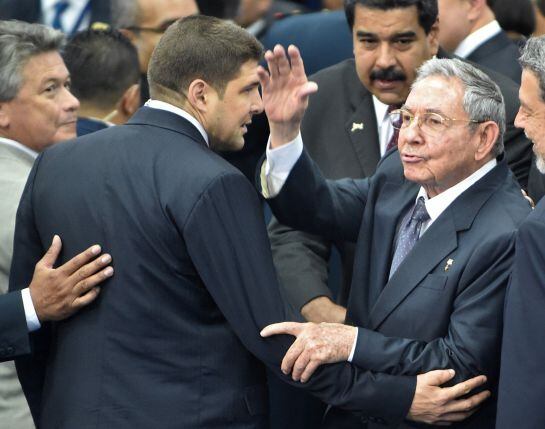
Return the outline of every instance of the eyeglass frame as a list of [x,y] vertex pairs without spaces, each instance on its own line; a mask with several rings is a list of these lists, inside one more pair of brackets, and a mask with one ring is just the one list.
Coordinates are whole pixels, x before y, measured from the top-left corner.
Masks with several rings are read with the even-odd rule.
[[[431,134],[422,128],[422,121],[421,119],[423,115],[435,115],[439,117],[443,120],[449,121],[449,125],[447,125],[446,130],[451,126],[451,122],[464,122],[468,123],[481,124],[487,121],[480,121],[469,119],[462,119],[450,118],[440,114],[436,112],[426,112],[422,115],[415,115],[406,109],[401,108],[392,111],[388,114],[390,123],[394,129],[399,130],[403,128],[409,128],[414,122],[415,118],[419,117],[416,124],[425,134]],[[401,115],[403,113],[407,113],[411,118],[407,127],[402,126],[396,127],[393,120],[393,116],[397,114]],[[436,132],[432,130],[432,134]]]

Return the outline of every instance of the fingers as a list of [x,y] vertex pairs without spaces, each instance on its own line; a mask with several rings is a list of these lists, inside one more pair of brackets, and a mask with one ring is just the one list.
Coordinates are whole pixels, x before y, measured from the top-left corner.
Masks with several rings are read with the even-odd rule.
[[60,265],[59,270],[68,275],[71,275],[77,271],[85,265],[92,259],[98,255],[101,251],[101,247],[98,245],[93,245],[83,252],[77,255],[61,266]]
[[312,94],[317,92],[318,90],[318,86],[315,82],[309,81],[304,84],[301,88],[298,94],[299,99],[302,101],[306,98]]
[[266,326],[259,334],[263,337],[268,337],[274,335],[282,334],[286,334],[294,336],[298,336],[301,332],[304,326],[304,323],[292,322],[280,322],[282,323],[277,323]]
[[302,77],[306,77],[305,69],[304,68],[304,64],[298,48],[294,45],[288,45],[288,54],[290,59],[291,65],[291,69],[297,78]]
[[436,370],[430,371],[424,374],[426,378],[426,384],[433,386],[439,386],[447,382],[454,377],[455,371],[451,369],[444,370]]
[[312,375],[321,364],[321,362],[319,361],[315,361],[311,360],[306,367],[304,371],[301,375],[300,380],[303,383],[307,382],[310,378]]
[[[282,361],[281,365],[281,369],[284,374],[290,374],[293,370],[296,362],[304,351],[305,347],[304,343],[296,340],[288,350],[285,355]],[[295,381],[294,375],[292,373],[292,377]],[[302,361],[298,364],[303,365]]]
[[301,376],[305,371],[310,362],[310,354],[302,348],[299,354],[294,351],[294,357],[296,353],[298,355],[296,359],[293,364],[292,373],[292,379],[295,381],[299,381],[301,378]]
[[284,49],[281,45],[276,45],[274,48],[274,52],[276,59],[277,57],[277,62],[278,72],[280,76],[285,76],[290,72],[291,68],[290,63]]
[[77,296],[81,296],[85,294],[92,289],[107,279],[113,276],[114,271],[112,267],[109,266],[92,275],[91,276],[92,272],[90,272],[83,277],[79,277],[83,280],[77,282],[74,288],[74,292]]
[[445,414],[453,414],[453,416],[459,413],[468,414],[466,413],[474,412],[484,401],[490,397],[491,393],[487,390],[471,396],[468,398],[460,400],[454,400],[446,404],[444,411]]
[[60,238],[58,235],[54,235],[52,242],[49,248],[38,264],[43,264],[47,268],[51,269],[54,265],[59,254],[62,248],[62,243]]
[[100,287],[95,287],[87,292],[87,293],[75,299],[72,305],[72,307],[73,311],[77,311],[83,307],[88,305],[95,300],[98,296],[100,291]]
[[264,67],[260,65],[257,69],[258,77],[260,81],[260,84],[263,90],[263,91],[267,92],[270,80],[269,74],[265,69]]
[[458,384],[449,388],[444,389],[447,394],[449,400],[458,398],[459,397],[465,395],[469,393],[474,389],[482,385],[486,382],[486,377],[482,375],[465,381]]

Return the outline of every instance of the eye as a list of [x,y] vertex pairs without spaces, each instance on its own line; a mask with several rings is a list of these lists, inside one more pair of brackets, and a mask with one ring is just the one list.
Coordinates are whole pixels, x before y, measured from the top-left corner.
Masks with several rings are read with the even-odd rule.
[[437,114],[432,113],[425,115],[424,121],[426,125],[432,128],[442,128],[446,120],[441,116]]
[[401,112],[400,114],[401,124],[404,126],[409,126],[412,120],[413,115],[407,112]]
[[47,85],[45,89],[44,90],[45,93],[50,94],[54,93],[58,88],[58,85],[53,83],[48,85]]
[[64,83],[64,87],[68,90],[72,89],[71,88],[71,81],[68,81]]
[[359,42],[362,44],[365,49],[375,49],[378,44],[378,40],[373,38],[361,37],[363,38],[359,38]]
[[403,50],[407,49],[411,47],[413,42],[413,39],[398,39],[394,41],[394,45],[397,49],[402,50]]

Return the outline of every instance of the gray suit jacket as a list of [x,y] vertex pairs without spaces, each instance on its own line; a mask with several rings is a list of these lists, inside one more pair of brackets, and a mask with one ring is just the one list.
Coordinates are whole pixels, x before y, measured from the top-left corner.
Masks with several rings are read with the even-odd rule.
[[[0,294],[7,293],[12,254],[14,229],[16,213],[21,195],[34,161],[33,157],[19,149],[0,143],[0,207],[0,271]],[[29,428],[33,427],[31,416],[18,379],[13,362],[5,362],[0,365],[0,420],[5,427],[22,428]],[[23,352],[28,352],[28,334],[21,301],[19,293],[12,296],[3,297],[2,313],[11,319],[0,325],[0,341],[4,354],[0,359],[12,358]]]

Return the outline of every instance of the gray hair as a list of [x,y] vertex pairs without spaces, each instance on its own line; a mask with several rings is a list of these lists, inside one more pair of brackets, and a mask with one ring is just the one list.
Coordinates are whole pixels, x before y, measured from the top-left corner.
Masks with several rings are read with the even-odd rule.
[[120,29],[131,27],[138,27],[140,22],[140,8],[137,0],[112,0],[110,5],[111,11],[111,23],[113,28]]
[[[503,137],[505,132],[505,107],[503,97],[498,85],[494,82],[483,72],[467,62],[457,59],[442,59],[434,58],[425,62],[418,70],[417,77],[413,83],[413,87],[424,79],[433,76],[439,76],[459,79],[465,88],[462,106],[470,119],[477,122],[491,121],[495,122],[499,128],[499,134],[494,146],[493,153],[495,157],[503,153],[504,149]],[[470,124],[473,131],[477,128],[478,124]]]
[[528,39],[522,51],[522,54],[519,59],[522,68],[527,69],[533,72],[538,80],[541,91],[540,98],[545,102],[545,36],[541,36],[539,37],[533,37]]
[[6,102],[11,100],[16,97],[23,83],[23,79],[22,72],[27,62],[33,57],[40,54],[55,51],[60,51],[64,45],[65,41],[65,37],[61,32],[40,24],[31,24],[14,20],[12,21],[0,21],[0,102]]

